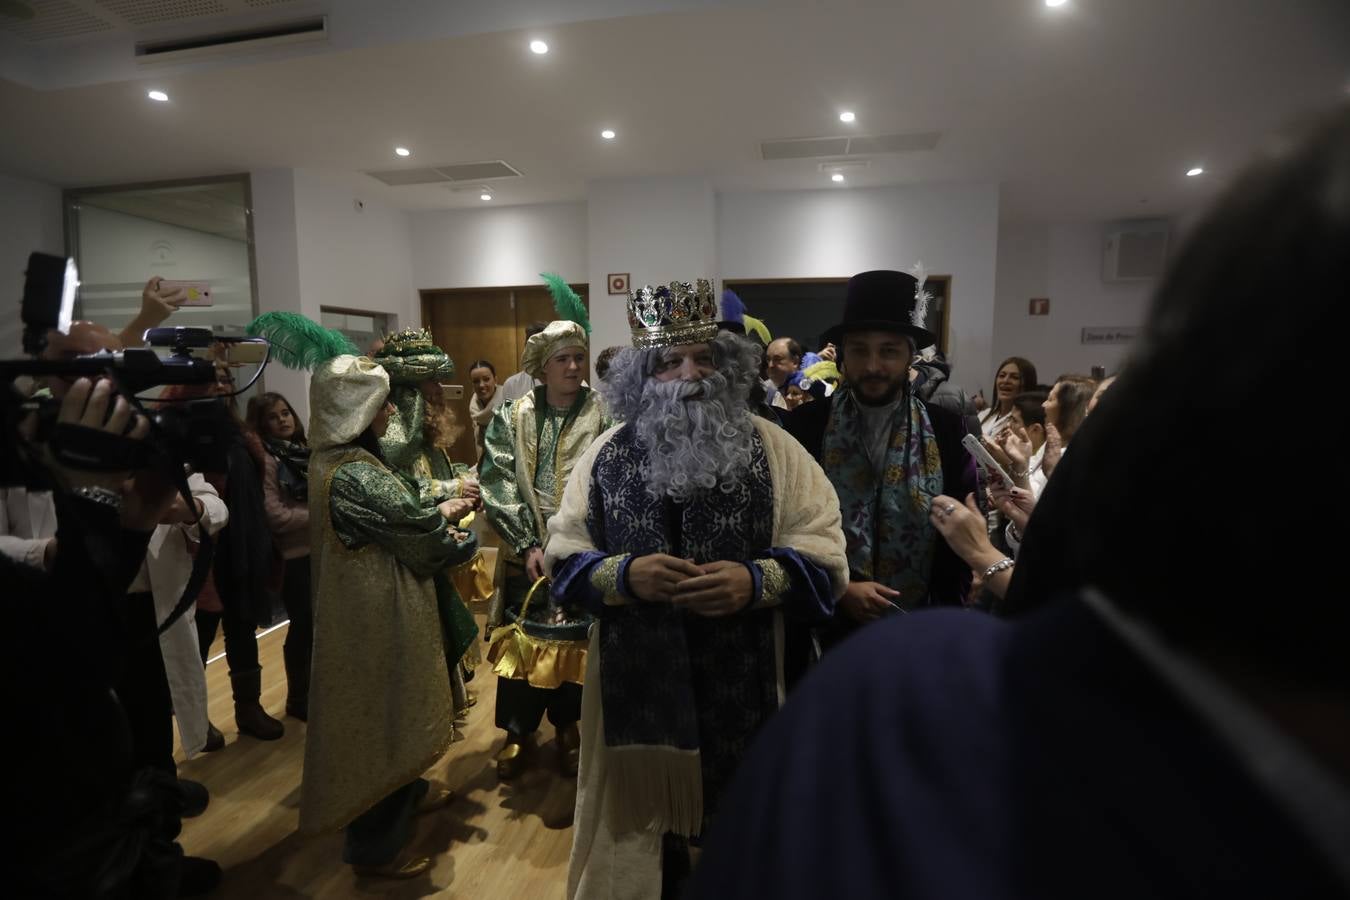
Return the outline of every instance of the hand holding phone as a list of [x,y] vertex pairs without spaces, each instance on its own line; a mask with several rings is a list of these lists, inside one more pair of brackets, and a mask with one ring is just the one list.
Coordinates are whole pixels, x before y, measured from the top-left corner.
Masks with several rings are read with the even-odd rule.
[[962,440],[963,445],[976,461],[978,465],[991,475],[997,475],[1007,486],[1011,487],[1017,484],[974,435],[967,434]]
[[188,297],[179,304],[180,307],[209,307],[213,305],[210,284],[205,281],[180,281],[160,280],[159,285],[159,291],[164,295],[181,289]]

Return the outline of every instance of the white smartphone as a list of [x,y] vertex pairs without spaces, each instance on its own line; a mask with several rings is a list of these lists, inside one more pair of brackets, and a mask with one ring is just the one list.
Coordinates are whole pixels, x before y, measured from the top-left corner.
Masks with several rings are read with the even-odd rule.
[[213,305],[210,284],[204,281],[178,281],[161,279],[160,284],[160,291],[167,292],[182,288],[187,292],[187,299],[180,305],[184,307],[209,307]]
[[1016,486],[1015,482],[974,435],[968,434],[962,439],[962,443],[975,459],[977,463],[988,472],[999,476],[1010,490]]
[[441,383],[441,386],[445,399],[452,400],[459,400],[463,398],[464,394],[464,385],[448,384]]

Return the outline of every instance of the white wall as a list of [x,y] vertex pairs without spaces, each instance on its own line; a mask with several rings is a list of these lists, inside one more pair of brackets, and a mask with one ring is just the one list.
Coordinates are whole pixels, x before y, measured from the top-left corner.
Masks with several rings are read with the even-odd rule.
[[555,272],[571,283],[587,282],[587,212],[585,203],[533,205],[414,212],[409,215],[413,280],[416,289],[514,286],[539,284],[541,272]]
[[[413,286],[408,214],[382,205],[346,184],[316,171],[274,169],[251,172],[255,243],[260,311],[292,311],[320,321],[322,306],[389,314],[392,326],[399,327],[420,323],[420,304]],[[267,389],[284,393],[302,417],[308,419],[308,376],[272,363],[264,377]],[[361,200],[364,207],[358,211],[354,201]]]
[[907,269],[920,260],[930,273],[952,275],[949,355],[957,384],[973,383],[991,366],[998,225],[998,187],[992,184],[953,184],[874,189],[722,194],[718,199],[717,236],[722,278],[734,279],[845,277],[871,269]]
[[[301,295],[301,311],[318,321],[320,305],[396,315],[399,328],[420,321],[420,304],[413,286],[408,217],[405,212],[379,204],[340,182],[327,180],[322,174],[305,170],[294,171],[296,233]],[[358,199],[365,205],[359,212],[354,204]]]
[[[1000,233],[998,247],[997,301],[994,320],[995,343],[993,364],[1011,355],[1025,356],[1035,364],[1042,383],[1051,383],[1058,375],[1069,373],[1088,374],[1094,364],[1104,366],[1113,373],[1132,348],[1128,345],[1082,345],[1081,332],[1083,327],[1141,325],[1156,283],[1152,282],[1108,283],[1101,279],[1102,249],[1106,223],[1081,223],[1077,224],[1005,226]],[[1034,297],[1050,298],[1049,316],[1028,316],[1029,300]],[[992,378],[992,368],[969,386],[988,389]]]
[[64,256],[61,190],[51,185],[0,175],[0,295],[5,299],[0,304],[0,358],[14,358],[22,352],[22,324],[20,316],[20,304],[28,255],[35,251]]
[[706,180],[694,178],[599,180],[588,185],[588,249],[593,355],[609,345],[627,345],[632,341],[626,313],[626,297],[608,295],[607,275],[614,273],[629,273],[632,287],[680,280],[693,281],[702,277],[720,280],[717,257],[717,220],[715,195]]

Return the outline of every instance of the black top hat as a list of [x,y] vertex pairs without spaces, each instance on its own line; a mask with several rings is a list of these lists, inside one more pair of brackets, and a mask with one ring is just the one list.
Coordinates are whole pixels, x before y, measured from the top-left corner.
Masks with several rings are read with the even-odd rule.
[[864,330],[881,330],[906,334],[914,339],[917,349],[937,344],[935,336],[925,328],[914,325],[911,319],[916,303],[917,280],[911,275],[903,272],[887,270],[873,270],[855,275],[848,282],[843,321],[822,334],[822,342],[839,345],[843,336],[848,332]]

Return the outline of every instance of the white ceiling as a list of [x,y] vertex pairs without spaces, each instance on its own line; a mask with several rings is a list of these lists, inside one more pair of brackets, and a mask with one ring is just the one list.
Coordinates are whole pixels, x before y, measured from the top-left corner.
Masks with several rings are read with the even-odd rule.
[[[587,180],[698,173],[720,190],[832,189],[947,181],[999,182],[1006,220],[1053,221],[1168,215],[1187,211],[1212,192],[1281,122],[1341,100],[1350,82],[1350,4],[1340,0],[1075,0],[1056,11],[1037,0],[918,0],[871,5],[848,3],[571,2],[551,4],[537,15],[528,3],[440,4],[458,16],[435,15],[427,3],[372,4],[383,17],[376,30],[352,3],[280,2],[263,12],[201,18],[175,27],[181,31],[301,12],[327,11],[333,38],[330,45],[146,71],[124,57],[144,31],[122,23],[105,36],[25,41],[23,67],[0,68],[0,114],[8,139],[0,143],[0,171],[66,186],[181,178],[284,165],[340,173],[365,195],[409,210],[482,205],[475,194],[455,194],[443,186],[385,187],[360,171],[503,159],[526,177],[494,186],[494,204],[582,200]],[[874,159],[840,186],[832,186],[813,160],[763,162],[757,144],[765,138],[940,131],[936,149]],[[525,46],[536,35],[549,41],[552,53],[534,57]],[[151,86],[170,93],[167,105],[146,100]],[[857,110],[854,126],[836,120],[842,108]],[[405,163],[391,153],[397,143],[415,151]],[[1183,172],[1198,163],[1208,174],[1189,180]],[[610,18],[620,6],[649,14]],[[618,130],[618,141],[600,140],[603,126]],[[12,35],[0,41],[0,52],[19,46]],[[234,9],[249,0],[219,0]]]

